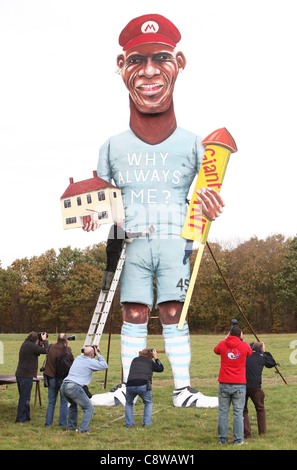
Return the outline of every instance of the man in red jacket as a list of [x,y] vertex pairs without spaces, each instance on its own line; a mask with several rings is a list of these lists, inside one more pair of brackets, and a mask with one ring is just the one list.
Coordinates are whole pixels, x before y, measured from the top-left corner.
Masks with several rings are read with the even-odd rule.
[[246,391],[246,358],[252,354],[252,350],[249,344],[244,342],[242,338],[243,334],[239,326],[235,323],[231,328],[229,333],[226,338],[218,343],[214,350],[215,354],[221,355],[221,364],[218,378],[219,386],[218,396],[219,404],[218,431],[219,443],[224,444],[228,442],[228,416],[231,403],[233,407],[233,432],[234,438],[233,443],[236,445],[242,445],[244,442],[243,423],[243,411],[245,403]]

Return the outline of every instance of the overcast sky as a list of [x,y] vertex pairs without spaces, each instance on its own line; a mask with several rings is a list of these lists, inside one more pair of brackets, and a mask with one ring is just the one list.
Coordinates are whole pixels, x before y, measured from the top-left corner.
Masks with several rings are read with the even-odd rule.
[[296,120],[297,98],[296,46],[297,42],[295,0],[212,0],[182,1],[168,0],[143,2],[131,0],[0,0],[0,142],[1,170],[0,174],[1,234],[0,260],[4,269],[18,258],[37,256],[52,248],[73,247],[84,248],[107,238],[107,229],[85,234],[81,229],[63,230],[59,200],[73,176],[75,182],[89,178],[97,167],[99,148],[109,136],[127,129],[129,122],[128,94],[121,78],[116,73],[116,56],[121,51],[117,37],[128,21],[137,16],[153,12],[167,16],[181,31],[182,39],[178,46],[186,56],[188,64],[176,83],[174,99],[178,125],[205,137],[217,128],[226,127],[236,141],[238,152],[231,155],[221,193],[226,203],[224,212],[211,227],[208,241],[244,241],[254,236],[261,238],[280,233],[286,236],[296,236]]

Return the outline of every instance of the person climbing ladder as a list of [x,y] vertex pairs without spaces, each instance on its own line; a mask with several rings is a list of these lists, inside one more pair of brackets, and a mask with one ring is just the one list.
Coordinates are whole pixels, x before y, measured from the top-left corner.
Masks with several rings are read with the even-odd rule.
[[107,292],[110,288],[117,266],[122,250],[124,241],[131,243],[133,239],[147,236],[154,231],[154,227],[150,226],[148,230],[143,232],[126,232],[123,228],[123,223],[118,222],[112,225],[110,229],[107,241],[106,250],[106,254],[107,258],[106,267],[105,271],[103,273],[101,291]]

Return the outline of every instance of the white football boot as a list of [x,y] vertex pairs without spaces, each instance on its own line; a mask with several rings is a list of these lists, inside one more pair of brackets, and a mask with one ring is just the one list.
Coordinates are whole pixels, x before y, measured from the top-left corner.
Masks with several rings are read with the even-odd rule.
[[96,394],[92,396],[91,401],[92,402],[94,406],[116,406],[121,405],[125,406],[126,400],[126,386],[123,382],[123,384],[120,384],[113,388],[108,392],[99,394]]
[[218,407],[218,397],[211,397],[203,395],[202,393],[196,390],[189,386],[186,387],[181,389],[174,390],[173,395],[173,403],[175,407],[186,407],[209,408],[214,408]]
[[[116,386],[106,393],[97,394],[93,395],[91,399],[90,399],[94,406],[116,406],[121,405],[125,406],[126,402],[126,385],[127,384],[123,383]],[[139,396],[136,396],[133,402],[135,405]]]

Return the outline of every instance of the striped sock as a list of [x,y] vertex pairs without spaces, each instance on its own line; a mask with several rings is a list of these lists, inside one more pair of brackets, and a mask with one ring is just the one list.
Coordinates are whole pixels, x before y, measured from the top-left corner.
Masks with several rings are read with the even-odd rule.
[[190,386],[190,373],[189,371],[191,358],[191,354],[189,330],[187,322],[185,322],[182,330],[179,330],[177,324],[171,325],[163,325],[163,334],[165,345],[165,350],[172,368],[175,389],[178,389]]
[[121,333],[121,353],[123,372],[123,382],[126,383],[127,381],[130,365],[133,359],[138,356],[140,351],[146,347],[147,333],[147,323],[143,324],[135,324],[124,322],[122,326]]

